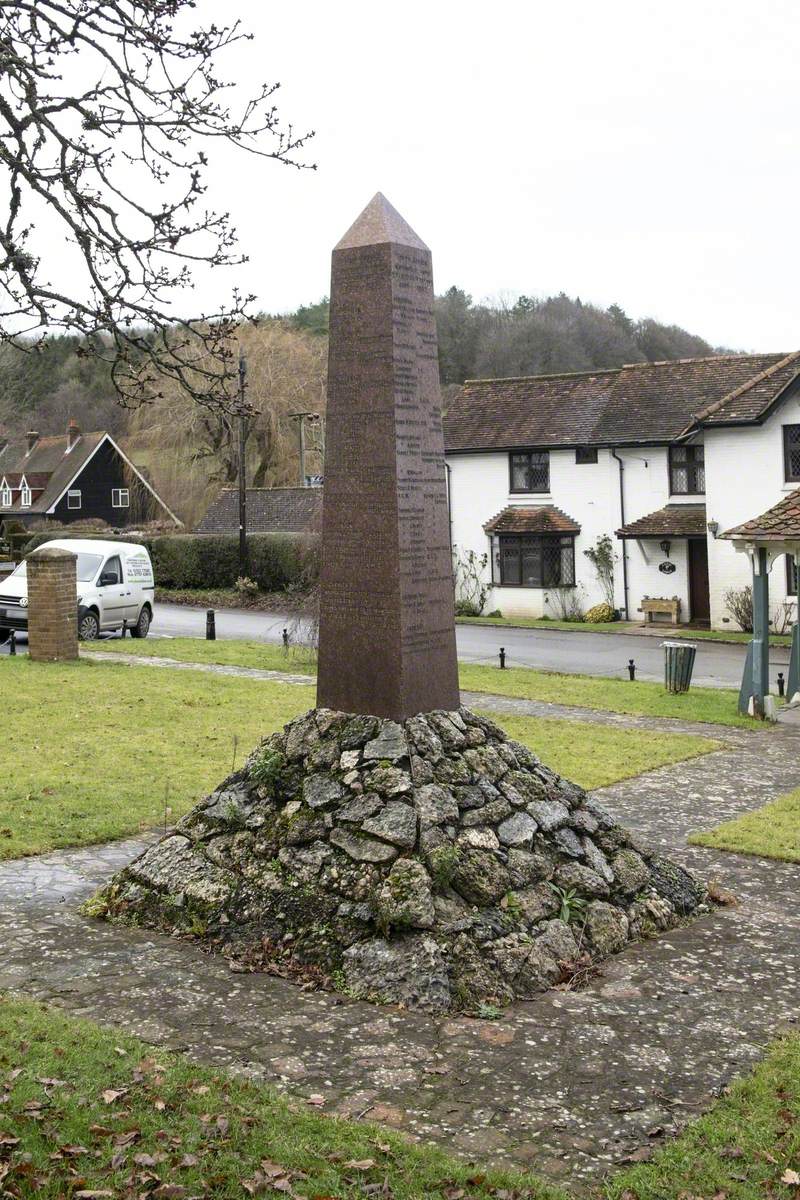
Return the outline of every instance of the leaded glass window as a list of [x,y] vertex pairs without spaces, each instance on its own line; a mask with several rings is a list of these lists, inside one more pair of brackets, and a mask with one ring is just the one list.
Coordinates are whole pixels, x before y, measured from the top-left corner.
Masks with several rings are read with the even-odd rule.
[[783,426],[785,470],[785,482],[800,482],[800,425],[795,424]]
[[510,474],[510,492],[519,493],[549,492],[549,451],[544,451],[514,452],[509,456]]
[[705,494],[704,449],[702,443],[693,445],[677,445],[669,447],[670,494]]
[[493,540],[492,564],[493,568],[493,582],[511,586],[534,588],[573,586],[575,582],[574,549],[574,537],[542,536],[523,534],[498,535]]

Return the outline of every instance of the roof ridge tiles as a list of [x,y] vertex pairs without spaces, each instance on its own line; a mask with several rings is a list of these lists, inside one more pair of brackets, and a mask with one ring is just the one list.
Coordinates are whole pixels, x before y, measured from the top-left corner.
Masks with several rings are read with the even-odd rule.
[[591,377],[604,374],[615,374],[620,371],[621,367],[612,367],[608,368],[595,368],[583,371],[575,371],[546,374],[536,374],[520,376],[488,377],[465,379],[460,386],[465,386],[469,384],[494,383],[526,382],[534,380],[559,379],[577,377]]
[[702,363],[738,361],[748,359],[763,358],[773,353],[782,353],[780,352],[754,352],[750,353],[734,353],[722,355],[709,355],[676,359],[658,360],[648,360],[632,363],[623,364],[622,369],[630,369],[647,367],[681,365]]

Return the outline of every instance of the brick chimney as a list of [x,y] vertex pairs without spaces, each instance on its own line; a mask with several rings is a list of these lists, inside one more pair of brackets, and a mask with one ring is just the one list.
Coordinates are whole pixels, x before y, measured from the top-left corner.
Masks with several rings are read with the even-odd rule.
[[27,445],[27,456],[30,455],[39,439],[39,431],[28,431],[26,435]]
[[71,450],[80,439],[81,435],[81,430],[74,418],[70,418],[67,427],[67,453]]

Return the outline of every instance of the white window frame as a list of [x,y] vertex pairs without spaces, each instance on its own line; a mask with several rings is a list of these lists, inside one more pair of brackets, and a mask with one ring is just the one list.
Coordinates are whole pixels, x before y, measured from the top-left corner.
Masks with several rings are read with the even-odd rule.
[[0,483],[0,507],[5,508],[11,507],[13,500],[13,490],[4,478]]
[[32,491],[25,478],[23,477],[20,484],[20,508],[29,508],[32,503]]
[[[67,510],[80,510],[82,507],[82,491],[79,489],[70,489],[67,493]],[[77,498],[77,503],[72,502]]]
[[130,488],[114,488],[112,491],[112,507],[121,509],[130,507]]

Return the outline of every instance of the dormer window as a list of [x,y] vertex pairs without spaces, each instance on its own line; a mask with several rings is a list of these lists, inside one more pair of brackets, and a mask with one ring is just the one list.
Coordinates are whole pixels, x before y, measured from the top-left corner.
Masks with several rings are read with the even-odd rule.
[[21,483],[20,496],[20,508],[27,508],[31,506],[32,500],[32,493],[30,488],[25,479],[23,479]]
[[0,484],[0,507],[4,508],[8,508],[11,506],[13,498],[11,489],[6,480],[4,478]]

